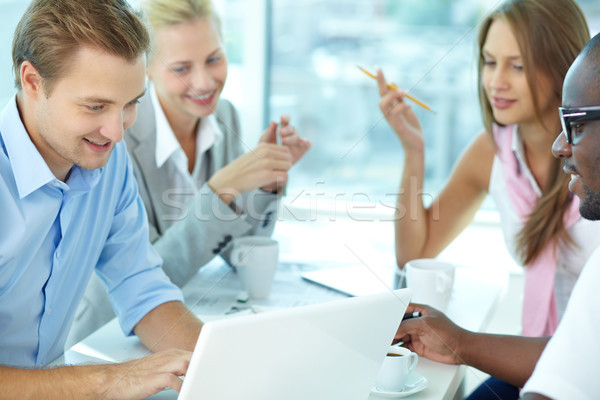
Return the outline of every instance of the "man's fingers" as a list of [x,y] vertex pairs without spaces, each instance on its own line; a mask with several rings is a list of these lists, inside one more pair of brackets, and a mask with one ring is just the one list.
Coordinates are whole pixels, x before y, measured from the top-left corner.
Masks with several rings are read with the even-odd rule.
[[411,303],[407,306],[406,313],[421,312],[422,315],[426,315],[429,314],[429,307],[423,304],[415,303]]
[[167,387],[172,389],[178,392],[178,394],[181,390],[182,384],[183,384],[183,380],[178,376],[173,375],[169,375],[168,380],[168,385]]

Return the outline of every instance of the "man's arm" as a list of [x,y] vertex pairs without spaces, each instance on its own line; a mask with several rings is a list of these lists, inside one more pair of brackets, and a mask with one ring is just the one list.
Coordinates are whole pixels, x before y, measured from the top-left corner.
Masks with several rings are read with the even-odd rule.
[[0,366],[0,388],[3,398],[27,400],[31,399],[62,400],[74,399],[81,400],[113,399],[118,400],[146,398],[168,387],[179,391],[183,381],[178,377],[185,375],[191,358],[191,353],[183,350],[172,349],[151,355],[139,360],[135,360],[119,364],[105,365],[72,366],[49,369],[32,370]]
[[202,322],[188,309],[180,302],[175,302],[164,303],[156,307],[144,316],[134,328],[135,333],[146,347],[155,352],[172,348],[177,348],[190,351],[193,351],[202,327]]
[[469,332],[464,343],[464,347],[460,349],[458,354],[462,354],[464,363],[518,387],[522,387],[532,374],[536,364],[549,338],[536,338],[516,336],[475,333]]
[[444,363],[469,365],[500,379],[519,387],[523,386],[532,373],[536,363],[549,339],[476,333],[465,330],[452,323],[445,315],[429,307],[416,304],[410,304],[407,310],[408,314],[419,310],[424,316],[403,321],[396,334],[396,340],[404,341],[406,346],[420,355]]

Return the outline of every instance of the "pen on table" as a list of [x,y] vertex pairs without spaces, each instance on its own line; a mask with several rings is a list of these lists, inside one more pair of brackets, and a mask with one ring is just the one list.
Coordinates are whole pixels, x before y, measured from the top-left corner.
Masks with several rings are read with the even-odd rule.
[[[432,109],[426,104],[407,93],[404,94],[405,98],[406,97],[427,110],[431,111],[435,113],[436,112]],[[377,79],[376,75],[375,75],[363,68],[357,65],[357,67],[360,70],[364,73],[372,78]],[[399,90],[397,86],[391,83],[387,83],[387,87],[393,90],[397,91]]]
[[417,312],[409,313],[405,314],[402,319],[402,321],[409,319],[421,317],[421,313],[419,311],[415,311]]

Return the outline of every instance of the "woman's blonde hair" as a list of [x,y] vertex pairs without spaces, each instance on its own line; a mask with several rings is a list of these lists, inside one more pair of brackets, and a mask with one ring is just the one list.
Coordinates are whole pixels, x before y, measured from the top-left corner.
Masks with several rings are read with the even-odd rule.
[[206,19],[210,20],[214,23],[218,33],[222,37],[221,26],[221,21],[211,0],[144,0],[140,3],[147,22],[148,28],[152,36],[152,31],[162,28],[186,22],[190,22],[200,19]]
[[[553,126],[545,126],[542,119],[537,94],[540,83],[537,77],[541,75],[546,78],[551,88],[552,100],[557,107],[561,104],[563,80],[570,66],[590,38],[590,33],[583,13],[574,0],[507,0],[483,21],[478,35],[479,58],[478,63],[479,97],[484,124],[487,132],[493,139],[492,126],[496,122],[482,80],[484,61],[482,52],[490,26],[496,20],[502,20],[509,25],[518,43],[523,62],[524,71],[533,100],[536,116],[549,135],[557,136],[560,131],[558,112]],[[568,190],[568,176],[561,171],[562,166],[560,160],[556,159],[551,163],[548,183],[542,189],[542,195],[516,238],[522,263],[526,265],[535,259],[549,242],[556,237],[558,241],[570,245],[574,244],[564,225],[564,215],[572,200],[572,196]]]

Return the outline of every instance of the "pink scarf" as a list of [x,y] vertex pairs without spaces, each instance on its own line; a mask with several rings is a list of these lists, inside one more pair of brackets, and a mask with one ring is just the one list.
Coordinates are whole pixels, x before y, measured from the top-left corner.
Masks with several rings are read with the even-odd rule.
[[[525,282],[522,318],[522,335],[531,337],[550,336],[554,333],[558,324],[558,318],[554,286],[556,268],[557,264],[555,243],[553,239],[546,246],[535,260],[526,265],[525,272]],[[524,223],[535,207],[538,200],[538,197],[528,178],[521,170],[521,166],[512,148],[513,140],[516,130],[514,125],[503,127],[494,125],[494,133],[508,194],[520,220]],[[579,199],[574,197],[565,215],[565,225],[568,229],[581,217],[579,211]]]

